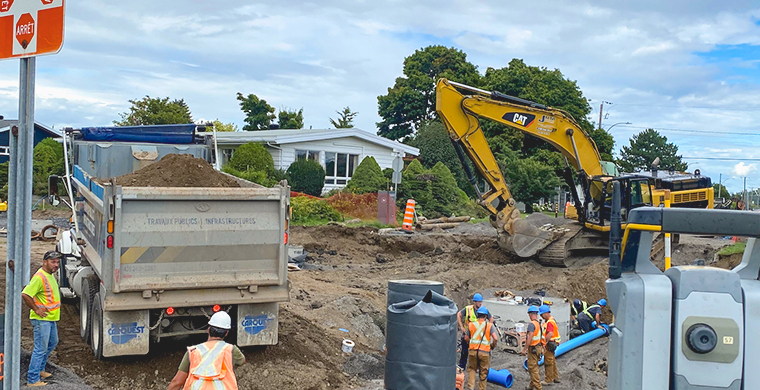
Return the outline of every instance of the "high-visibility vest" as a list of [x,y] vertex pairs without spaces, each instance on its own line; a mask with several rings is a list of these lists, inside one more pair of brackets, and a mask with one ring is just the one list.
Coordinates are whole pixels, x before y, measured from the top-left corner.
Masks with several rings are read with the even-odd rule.
[[476,312],[474,308],[474,305],[469,305],[465,307],[465,312],[466,314],[464,320],[464,324],[472,323],[477,322],[477,317]]
[[490,352],[491,348],[491,336],[492,324],[487,319],[483,319],[483,321],[471,322],[469,324],[470,339],[469,346],[469,350],[476,350]]
[[595,305],[588,306],[585,310],[584,308],[583,313],[587,315],[591,320],[594,320],[596,318],[590,314],[589,310],[593,308],[602,308],[597,304],[593,304]]
[[50,314],[54,314],[55,312],[60,310],[60,299],[56,300],[56,296],[50,283],[45,273],[40,268],[33,277],[39,277],[43,283],[44,291],[45,298],[46,302],[42,302],[37,296],[33,297],[36,305],[44,307]]
[[188,377],[185,383],[184,390],[238,390],[236,378],[233,371],[233,359],[232,355],[233,349],[232,345],[220,340],[214,340],[188,348],[190,367],[188,373]]
[[[552,340],[559,344],[561,342],[561,338],[557,324],[554,318],[550,317],[543,325],[544,345],[548,341]],[[553,333],[553,337],[549,340],[545,339],[550,329]],[[553,328],[549,329],[549,324],[552,324]]]
[[538,321],[533,320],[531,321],[535,328],[529,345],[531,346],[535,346],[541,343],[543,338],[542,333],[542,327],[539,323]]
[[588,303],[585,301],[581,301],[581,304],[582,308],[580,311],[573,305],[571,306],[572,310],[571,311],[576,313],[575,315],[579,314],[584,311],[588,308]]

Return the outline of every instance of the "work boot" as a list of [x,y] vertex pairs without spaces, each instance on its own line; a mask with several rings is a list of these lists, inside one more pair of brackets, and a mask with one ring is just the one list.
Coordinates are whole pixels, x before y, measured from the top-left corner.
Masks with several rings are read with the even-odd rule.
[[53,375],[50,373],[45,371],[41,371],[40,373],[40,377],[44,379],[51,377]]
[[33,387],[46,386],[47,384],[48,383],[41,381],[39,381],[31,384],[27,384],[27,387]]
[[559,379],[556,379],[552,382],[557,384],[561,383]]

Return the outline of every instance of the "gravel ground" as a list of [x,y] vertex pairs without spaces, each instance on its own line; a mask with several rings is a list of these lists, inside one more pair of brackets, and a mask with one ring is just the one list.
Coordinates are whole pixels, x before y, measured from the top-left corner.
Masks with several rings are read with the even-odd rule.
[[[92,389],[92,387],[88,386],[84,381],[70,370],[59,366],[48,361],[47,371],[54,375],[46,381],[49,384],[44,389],[55,390],[85,390]],[[22,379],[21,383],[22,387],[26,387],[26,376],[29,363],[31,357],[31,353],[26,351],[22,351],[21,360],[22,373],[21,377]]]

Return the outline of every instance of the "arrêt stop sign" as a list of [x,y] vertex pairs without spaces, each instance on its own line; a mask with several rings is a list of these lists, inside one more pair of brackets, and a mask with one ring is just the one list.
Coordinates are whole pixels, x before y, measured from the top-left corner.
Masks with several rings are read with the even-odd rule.
[[35,21],[29,13],[27,13],[20,16],[18,22],[16,23],[15,34],[16,38],[22,47],[25,48],[28,46],[34,36],[35,30]]

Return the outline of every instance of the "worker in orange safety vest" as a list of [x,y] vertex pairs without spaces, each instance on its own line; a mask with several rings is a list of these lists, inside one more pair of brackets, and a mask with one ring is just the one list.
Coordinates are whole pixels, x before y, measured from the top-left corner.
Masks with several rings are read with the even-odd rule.
[[245,358],[238,347],[227,343],[223,340],[231,328],[231,319],[228,313],[223,310],[214,314],[210,319],[208,331],[209,337],[207,342],[187,348],[189,352],[185,354],[176,374],[167,390],[238,390],[238,385],[232,368],[245,364]]
[[544,321],[543,326],[544,343],[545,349],[544,353],[545,363],[545,383],[548,385],[555,383],[560,383],[558,376],[558,371],[555,358],[555,352],[557,347],[561,341],[561,336],[559,332],[559,328],[555,320],[552,316],[550,307],[544,304],[539,307],[539,314]]
[[467,372],[468,390],[474,390],[476,372],[479,372],[479,390],[486,390],[488,373],[490,368],[490,351],[495,348],[498,340],[497,328],[488,319],[489,312],[486,308],[482,306],[476,310],[477,322],[469,322],[468,329],[465,335],[465,339],[468,343],[469,347],[468,353]]
[[[473,305],[468,305],[457,313],[457,323],[462,333],[460,358],[458,365],[458,372],[463,372],[466,367],[468,356],[468,346],[465,340],[465,336],[470,323],[477,321],[476,311],[483,305],[483,296],[479,293],[475,293],[472,299]],[[493,319],[489,312],[487,319],[493,324]]]
[[542,390],[542,385],[540,380],[539,365],[540,358],[543,353],[543,341],[542,328],[538,320],[538,314],[539,310],[537,306],[532,305],[528,309],[528,314],[531,321],[527,327],[525,347],[522,352],[523,356],[527,354],[528,368],[531,380],[527,390]]

